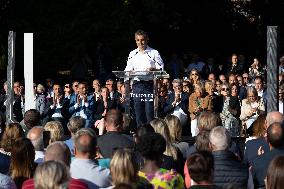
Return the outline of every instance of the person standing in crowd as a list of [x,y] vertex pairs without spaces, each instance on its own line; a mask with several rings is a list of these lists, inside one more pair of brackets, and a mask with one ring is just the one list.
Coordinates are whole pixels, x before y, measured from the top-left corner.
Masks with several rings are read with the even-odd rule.
[[[124,71],[147,71],[164,70],[164,64],[162,59],[158,51],[149,47],[148,44],[149,38],[147,33],[143,30],[139,30],[135,32],[135,38],[136,44],[138,48],[130,52],[128,58],[127,65]],[[137,127],[144,123],[149,122],[154,118],[153,90],[153,81],[149,78],[150,77],[146,75],[138,78],[134,78],[133,86],[134,104],[136,117]]]

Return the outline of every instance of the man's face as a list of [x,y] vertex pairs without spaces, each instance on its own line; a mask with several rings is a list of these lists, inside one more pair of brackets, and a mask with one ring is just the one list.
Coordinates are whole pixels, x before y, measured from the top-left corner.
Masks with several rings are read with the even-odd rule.
[[145,50],[147,46],[148,40],[148,39],[144,37],[146,36],[141,35],[135,35],[135,39],[136,43],[137,46],[140,51],[144,51]]
[[226,82],[226,77],[224,75],[220,75],[219,77],[220,81],[224,82],[222,83]]
[[178,94],[182,92],[183,88],[182,89],[182,84],[178,83],[173,83],[173,88],[176,94]]
[[208,79],[208,80],[212,81],[212,82],[216,80],[215,75],[213,74],[209,74]]
[[235,76],[230,76],[229,79],[229,84],[231,84],[236,83],[237,85],[237,80]]
[[239,86],[243,86],[244,82],[243,84],[243,78],[240,76],[237,77],[237,78]]
[[79,82],[74,82],[72,86],[73,91],[76,93],[78,92],[78,86]]
[[236,55],[233,55],[232,58],[232,64],[237,64],[238,59]]
[[243,79],[244,83],[248,83],[249,75],[246,73],[243,74]]
[[256,90],[257,90],[257,92],[261,91],[263,89],[263,85],[261,80],[260,79],[256,79],[254,82]]
[[78,89],[78,93],[81,95],[85,95],[87,91],[86,85],[82,83],[80,85],[79,83]]
[[54,85],[53,87],[53,91],[55,96],[59,96],[61,91],[60,86],[58,85]]

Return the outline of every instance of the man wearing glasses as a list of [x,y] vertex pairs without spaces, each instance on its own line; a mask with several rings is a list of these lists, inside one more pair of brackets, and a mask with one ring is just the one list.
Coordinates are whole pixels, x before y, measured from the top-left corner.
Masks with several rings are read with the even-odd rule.
[[[160,55],[158,51],[149,47],[148,44],[149,39],[147,34],[144,30],[139,30],[135,32],[135,41],[138,49],[131,51],[128,57],[127,65],[124,71],[143,71],[143,72],[147,71],[164,70],[164,64]],[[150,122],[154,117],[153,91],[153,81],[149,80],[149,76],[145,75],[146,76],[134,78],[133,87],[134,107],[136,116],[136,120],[137,126],[139,126],[144,123]]]

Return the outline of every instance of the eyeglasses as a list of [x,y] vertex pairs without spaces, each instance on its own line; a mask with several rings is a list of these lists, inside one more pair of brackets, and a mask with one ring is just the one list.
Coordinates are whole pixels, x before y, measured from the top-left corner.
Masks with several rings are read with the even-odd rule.
[[69,88],[69,86],[65,86],[65,88]]
[[179,86],[175,86],[172,88],[177,88],[175,89],[180,88],[183,86],[177,85]]
[[222,88],[222,91],[229,91],[229,88]]
[[78,85],[74,85],[74,87],[78,87]]

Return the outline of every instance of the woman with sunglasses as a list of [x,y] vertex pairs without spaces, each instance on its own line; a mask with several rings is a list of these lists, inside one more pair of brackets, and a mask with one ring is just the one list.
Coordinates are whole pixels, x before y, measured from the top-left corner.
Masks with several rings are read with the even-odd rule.
[[200,83],[201,79],[201,77],[197,69],[192,69],[190,73],[189,78],[190,80],[193,85]]
[[232,96],[231,94],[231,90],[228,83],[223,83],[222,86],[221,90],[221,94],[223,98],[222,111],[220,114],[221,119],[222,121],[222,125],[229,131],[230,135],[234,137],[240,135],[240,126],[238,118],[240,114],[240,105],[239,100],[237,96]]

